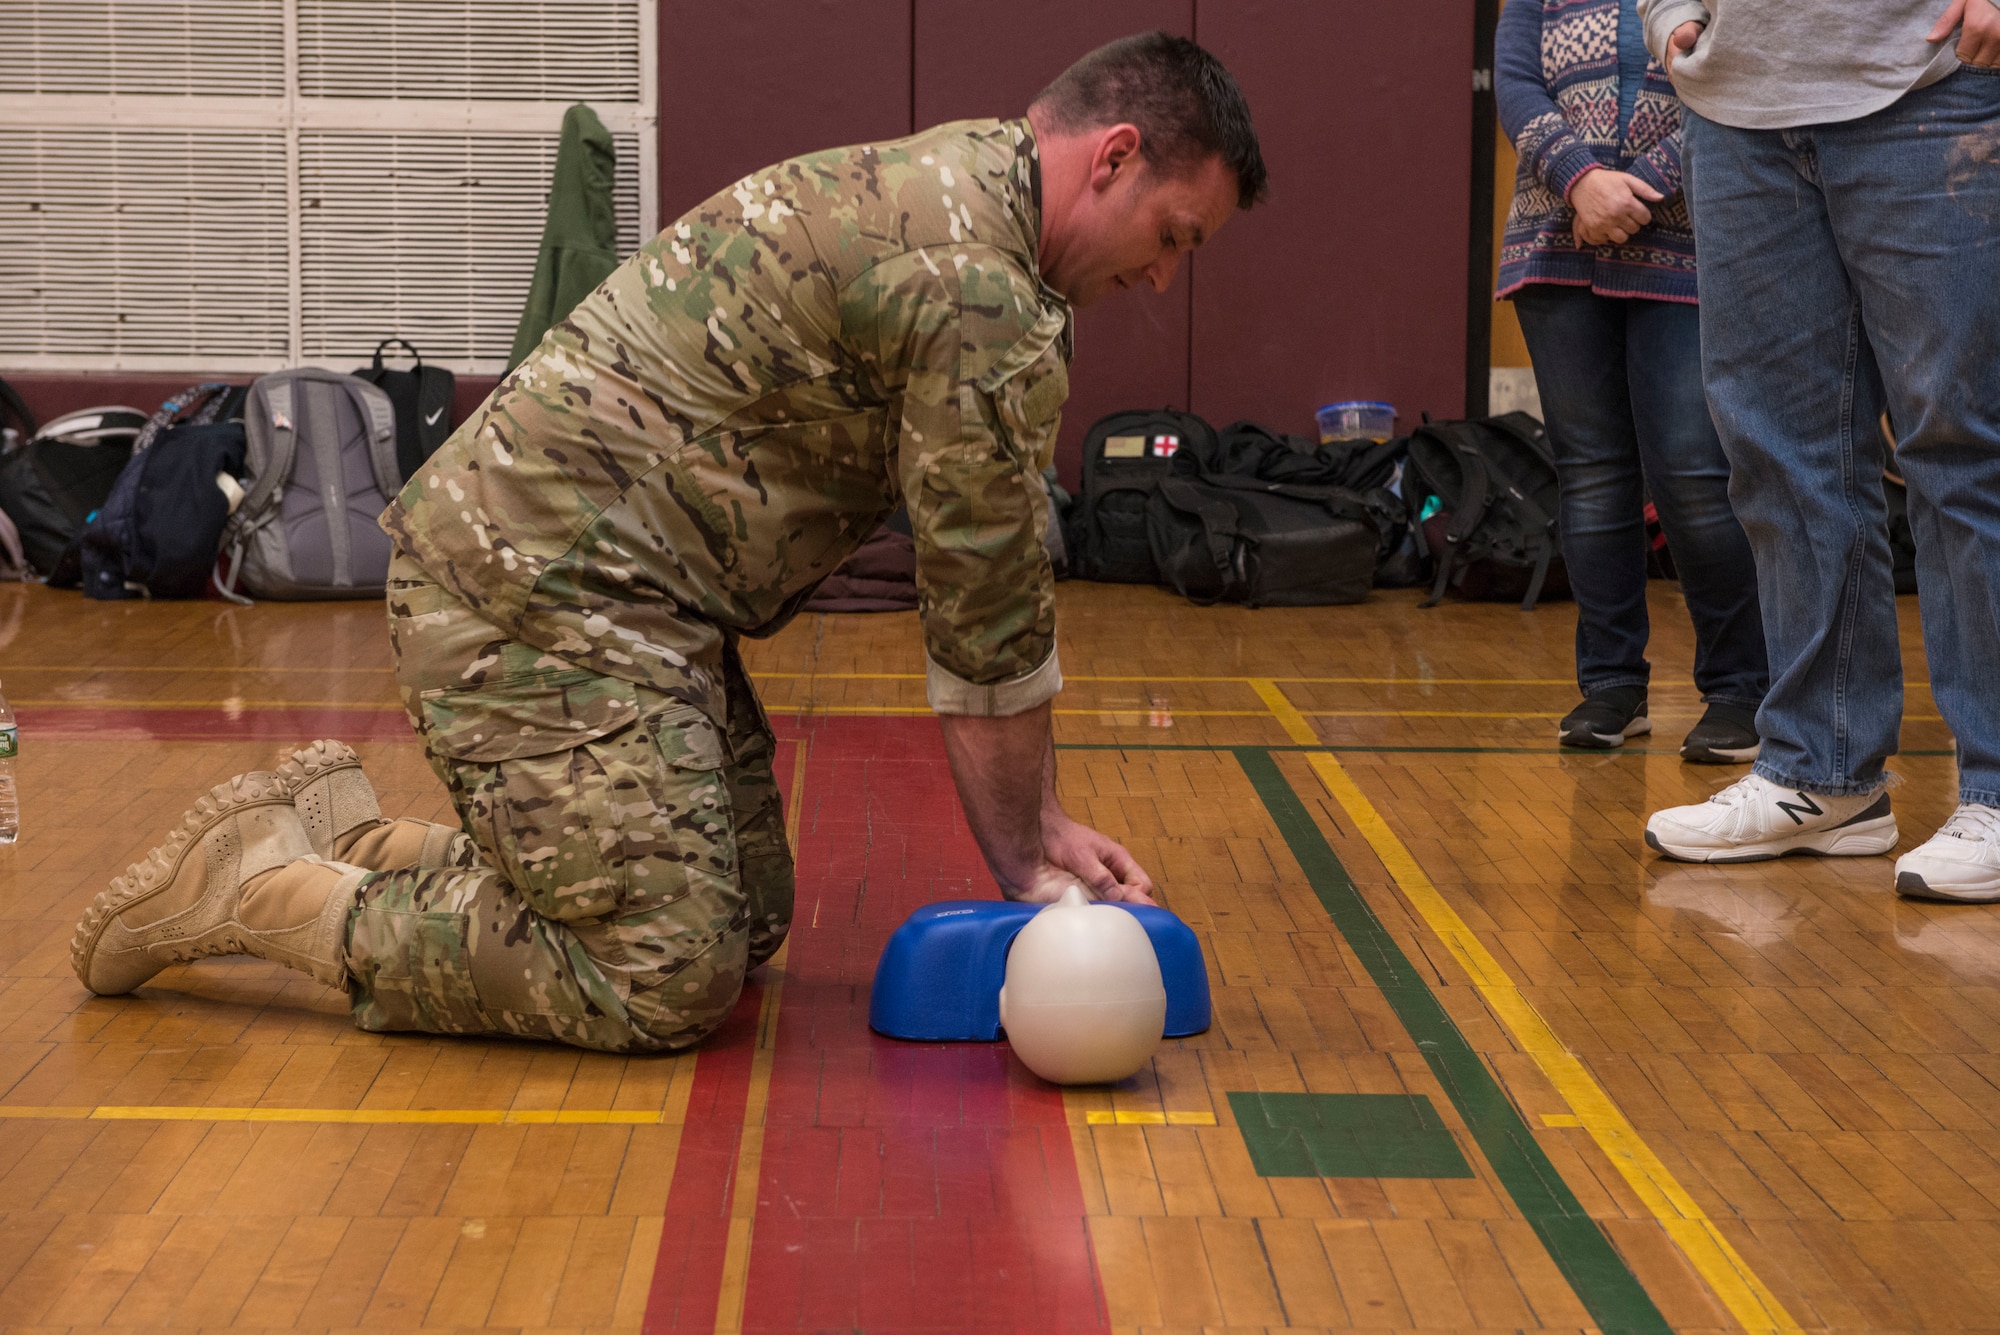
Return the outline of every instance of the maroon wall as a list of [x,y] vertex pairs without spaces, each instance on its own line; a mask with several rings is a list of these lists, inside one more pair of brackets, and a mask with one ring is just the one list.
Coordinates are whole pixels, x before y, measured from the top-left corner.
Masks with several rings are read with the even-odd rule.
[[[663,0],[661,32],[663,218],[675,216],[747,171],[808,148],[899,134],[952,118],[1019,115],[1036,92],[1072,60],[1107,39],[1155,27],[1192,35],[1219,54],[1245,88],[1272,173],[1271,202],[1232,221],[1166,294],[1122,293],[1078,315],[1077,352],[1057,460],[1073,482],[1083,434],[1094,419],[1123,407],[1189,405],[1218,425],[1246,416],[1289,431],[1311,432],[1313,407],[1339,397],[1394,401],[1406,423],[1463,412],[1473,0],[1428,0],[1415,20],[1406,8],[1295,0],[1016,0],[999,10],[987,0],[765,0],[720,6],[709,0]],[[743,96],[741,51],[756,49],[757,96]]]
[[1246,92],[1271,174],[1270,202],[1232,222],[1198,257],[1193,272],[1192,408],[1219,426],[1243,416],[1286,430],[1310,432],[1314,406],[1338,398],[1382,399],[1395,403],[1407,430],[1424,410],[1443,418],[1463,414],[1473,40],[1473,0],[1430,0],[1420,5],[1329,4],[1324,0],[1197,0],[1197,38],[1228,66]]
[[[1191,34],[1225,60],[1247,94],[1273,178],[1270,203],[1234,219],[1187,267],[1168,294],[1122,293],[1079,315],[1072,392],[1057,457],[1072,482],[1082,433],[1101,414],[1131,406],[1188,405],[1218,425],[1246,416],[1287,431],[1310,432],[1314,406],[1337,397],[1392,400],[1407,428],[1423,412],[1446,418],[1463,412],[1473,0],[1428,0],[1420,6],[1337,4],[1322,0],[932,0],[660,0],[660,216],[670,220],[748,171],[814,147],[898,136],[948,118],[1019,115],[1035,92],[1078,55],[1117,35],[1157,27]],[[41,418],[72,408],[117,401],[146,409],[196,375],[88,377],[6,373]],[[462,418],[492,387],[490,377],[461,377],[457,409]]]
[[[918,126],[965,118],[1022,115],[1035,94],[1081,54],[1117,37],[1159,27],[1185,36],[1194,33],[1195,0],[1012,0],[1005,23],[994,23],[992,6],[977,0],[919,0],[916,6],[915,109]],[[1164,295],[1145,290],[1117,295],[1076,315],[1076,351],[1057,454],[1059,470],[1068,484],[1076,482],[1083,436],[1092,422],[1109,413],[1136,407],[1170,406],[1185,409],[1188,401],[1190,286],[1183,276]]]
[[[3,377],[18,391],[39,422],[46,423],[58,415],[90,407],[116,405],[131,407],[149,413],[157,409],[166,397],[203,377],[189,373],[161,374],[122,373],[79,375],[38,372],[10,372]],[[496,375],[457,375],[452,413],[454,426],[470,415],[499,382]],[[215,376],[244,384],[255,378],[250,372]]]
[[891,138],[911,133],[911,0],[659,0],[659,46],[661,219],[672,220],[743,175],[785,158],[836,145]]

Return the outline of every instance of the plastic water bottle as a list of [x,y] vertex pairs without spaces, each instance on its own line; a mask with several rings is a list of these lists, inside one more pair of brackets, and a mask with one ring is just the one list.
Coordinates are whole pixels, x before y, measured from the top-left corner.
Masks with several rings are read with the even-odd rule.
[[14,844],[19,834],[19,812],[15,773],[18,748],[18,732],[13,711],[0,693],[0,845]]

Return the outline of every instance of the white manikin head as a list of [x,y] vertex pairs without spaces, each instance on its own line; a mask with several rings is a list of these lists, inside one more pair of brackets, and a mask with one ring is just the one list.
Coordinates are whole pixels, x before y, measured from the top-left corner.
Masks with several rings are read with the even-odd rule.
[[1146,931],[1133,914],[1111,905],[1093,905],[1081,886],[1072,886],[1059,900],[1040,911],[1018,933],[1009,952],[999,1003],[1001,1021],[1014,1052],[1038,1076],[1057,1084],[1090,1084],[1122,1080],[1143,1068],[1162,1039],[1167,1000],[1158,959]]

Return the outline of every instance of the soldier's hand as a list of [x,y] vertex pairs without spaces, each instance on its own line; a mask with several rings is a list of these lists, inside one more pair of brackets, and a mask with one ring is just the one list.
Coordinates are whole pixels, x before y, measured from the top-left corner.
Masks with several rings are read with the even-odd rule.
[[1097,899],[1153,905],[1154,883],[1127,848],[1090,827],[1045,808],[1042,819],[1043,849],[1048,868],[1063,874],[1038,877],[1023,897],[1031,902],[1051,902],[1072,881],[1080,882]]

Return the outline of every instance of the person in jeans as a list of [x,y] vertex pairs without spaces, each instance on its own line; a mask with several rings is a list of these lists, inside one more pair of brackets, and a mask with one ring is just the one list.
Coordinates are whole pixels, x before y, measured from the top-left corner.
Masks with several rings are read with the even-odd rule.
[[1886,854],[1898,842],[1884,760],[1897,749],[1903,684],[1882,477],[1886,448],[1876,423],[1886,405],[1907,490],[1932,694],[1957,740],[1960,806],[1938,834],[1897,862],[1896,887],[1905,894],[1964,901],[2000,900],[2000,13],[1989,0],[1644,0],[1650,49],[1664,58],[1684,104],[1684,167],[1702,262],[1702,345],[1707,395],[1733,468],[1732,497],[1756,553],[1774,681],[1758,719],[1765,746],[1752,774],[1705,803],[1655,812],[1646,841],[1673,858],[1748,861],[1798,851],[1852,855]]
[[1765,648],[1751,548],[1729,504],[1729,469],[1702,391],[1694,241],[1681,191],[1679,105],[1661,67],[1648,57],[1634,0],[1515,0],[1502,11],[1496,38],[1496,93],[1501,120],[1519,153],[1519,170],[1503,248],[1498,295],[1513,300],[1531,354],[1559,474],[1562,551],[1578,606],[1576,666],[1583,700],[1559,725],[1559,742],[1570,747],[1609,748],[1650,730],[1646,537],[1643,512],[1648,486],[1667,537],[1696,634],[1694,677],[1707,709],[1681,746],[1685,760],[1741,764],[1759,754],[1755,716],[1768,684]]

